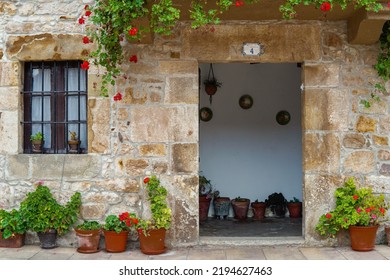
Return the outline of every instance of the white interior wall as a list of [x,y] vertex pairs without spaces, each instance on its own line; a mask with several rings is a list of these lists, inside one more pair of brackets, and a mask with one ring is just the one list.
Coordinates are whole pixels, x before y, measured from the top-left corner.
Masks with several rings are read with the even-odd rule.
[[[215,77],[222,82],[210,105],[209,96],[205,93],[203,82],[208,76],[209,64],[200,64],[201,74],[200,107],[209,107],[213,112],[213,118],[208,122],[200,121],[200,170],[220,192],[220,196],[227,196],[232,199],[238,196],[248,198],[252,201],[256,200],[263,201],[271,194],[275,192],[282,192],[287,200],[297,197],[302,201],[302,147],[301,124],[301,68],[294,63],[288,64],[252,64],[233,63],[229,64],[213,64]],[[291,115],[291,121],[286,125],[279,125],[276,121],[276,114],[281,110],[287,110]],[[254,101],[252,108],[245,110],[240,107],[238,103],[239,98],[245,94],[251,95]]]

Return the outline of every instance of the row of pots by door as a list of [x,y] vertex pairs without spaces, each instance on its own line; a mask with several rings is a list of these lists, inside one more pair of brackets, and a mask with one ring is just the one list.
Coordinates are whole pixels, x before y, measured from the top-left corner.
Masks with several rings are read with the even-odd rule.
[[[227,197],[218,197],[213,200],[214,212],[214,216],[218,219],[227,219],[229,215],[230,206],[232,206],[234,214],[234,219],[241,220],[246,220],[250,206],[253,211],[253,220],[261,220],[265,218],[265,214],[267,206],[265,202],[259,202],[257,201],[250,203],[250,200],[245,198],[239,198],[231,200]],[[209,209],[212,199],[205,196],[199,196],[199,220],[203,221],[207,220],[208,216]],[[302,213],[302,202],[296,203],[290,203],[286,205],[289,211],[290,218],[297,218],[301,217]],[[285,212],[284,209],[283,216]]]

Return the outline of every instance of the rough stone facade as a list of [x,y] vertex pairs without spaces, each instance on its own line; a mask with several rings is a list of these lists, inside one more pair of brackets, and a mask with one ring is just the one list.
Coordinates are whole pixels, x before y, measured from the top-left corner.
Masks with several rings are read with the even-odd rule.
[[[273,63],[294,62],[302,63],[304,92],[302,97],[304,226],[304,239],[307,244],[323,244],[314,229],[318,217],[334,205],[333,191],[349,176],[355,176],[362,182],[375,185],[377,192],[390,194],[390,149],[389,144],[390,124],[389,97],[384,97],[367,110],[360,102],[361,98],[368,98],[377,77],[373,68],[378,52],[378,45],[365,46],[347,44],[347,22],[307,21],[228,22],[215,27],[214,33],[192,29],[184,23],[179,25],[173,35],[168,37],[155,36],[153,43],[126,45],[126,55],[138,55],[138,62],[122,66],[128,79],[120,78],[113,92],[123,92],[123,100],[119,102],[99,96],[100,70],[92,67],[88,73],[88,155],[30,155],[22,153],[22,101],[20,96],[23,61],[83,59],[89,50],[82,42],[83,27],[77,24],[77,18],[81,15],[84,5],[93,1],[4,1],[0,3],[0,125],[0,207],[9,209],[18,206],[26,193],[32,190],[35,182],[42,179],[63,201],[75,191],[82,192],[81,218],[103,220],[107,214],[133,211],[141,215],[147,215],[142,179],[148,174],[157,174],[169,192],[169,202],[173,215],[173,223],[167,239],[172,246],[192,245],[199,241],[198,230],[198,62],[269,62]],[[265,54],[259,57],[244,57],[241,53],[242,42],[261,42],[265,47]],[[61,238],[60,245],[72,246],[75,238],[72,232]]]

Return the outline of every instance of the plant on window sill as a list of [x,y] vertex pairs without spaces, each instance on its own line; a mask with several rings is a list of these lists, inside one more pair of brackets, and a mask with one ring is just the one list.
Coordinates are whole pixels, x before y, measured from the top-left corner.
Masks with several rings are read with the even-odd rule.
[[[78,20],[78,24],[85,24],[87,20],[92,23],[85,26],[87,34],[83,39],[84,44],[94,43],[98,47],[88,55],[95,65],[103,67],[105,72],[102,76],[101,91],[101,96],[108,96],[108,86],[114,86],[117,78],[122,76],[121,65],[126,59],[132,63],[137,63],[138,58],[135,54],[125,57],[122,46],[124,40],[131,42],[139,41],[145,32],[155,32],[156,34],[169,35],[180,19],[180,11],[172,0],[157,0],[148,5],[147,0],[128,1],[110,0],[96,0],[94,6],[85,5],[83,14]],[[210,26],[220,23],[220,16],[234,7],[238,8],[247,4],[256,3],[261,0],[215,0],[215,7],[209,8],[207,0],[191,0],[190,16],[192,29],[204,26]],[[367,10],[378,12],[383,6],[375,0],[285,0],[279,9],[284,19],[290,19],[297,16],[295,9],[298,5],[312,5],[326,13],[332,10],[334,6],[339,5],[343,10],[349,5],[359,8],[363,7]],[[89,70],[89,63],[86,59],[81,66],[84,70]],[[148,17],[150,26],[144,26],[140,22]],[[116,93],[115,101],[121,100],[121,93]],[[212,26],[209,31],[215,31]]]

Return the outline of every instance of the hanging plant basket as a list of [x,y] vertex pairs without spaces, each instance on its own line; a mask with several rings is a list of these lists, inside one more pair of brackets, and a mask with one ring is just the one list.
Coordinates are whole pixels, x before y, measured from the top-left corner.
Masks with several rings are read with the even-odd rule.
[[212,102],[212,97],[217,91],[218,87],[219,87],[223,84],[217,80],[214,75],[213,66],[214,65],[210,64],[208,76],[208,78],[204,81],[205,89],[206,94],[209,95],[210,105]]

